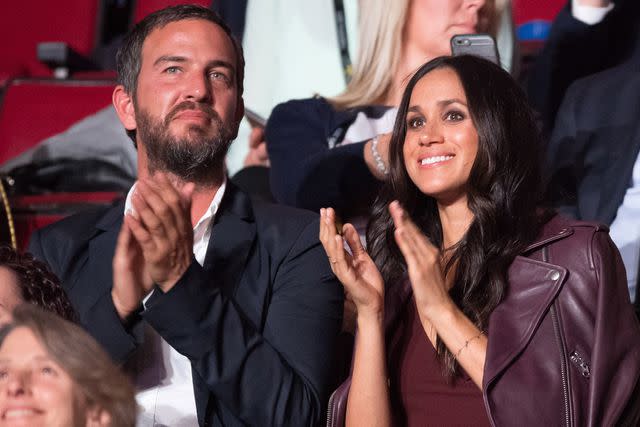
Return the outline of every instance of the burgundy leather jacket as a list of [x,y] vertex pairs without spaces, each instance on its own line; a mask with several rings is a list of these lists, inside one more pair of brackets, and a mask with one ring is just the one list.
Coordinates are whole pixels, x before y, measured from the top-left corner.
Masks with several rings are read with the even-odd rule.
[[[622,425],[637,426],[640,422],[640,325],[629,300],[624,268],[618,251],[609,237],[607,226],[570,220],[556,215],[542,229],[538,239],[514,260],[509,270],[509,289],[506,297],[493,312],[489,320],[488,343],[483,379],[483,395],[490,422],[495,426],[605,426]],[[395,316],[404,306],[411,295],[410,285],[406,282],[400,286],[392,287],[385,298],[387,316],[386,324],[391,325]],[[350,378],[330,398],[328,425],[343,426]]]

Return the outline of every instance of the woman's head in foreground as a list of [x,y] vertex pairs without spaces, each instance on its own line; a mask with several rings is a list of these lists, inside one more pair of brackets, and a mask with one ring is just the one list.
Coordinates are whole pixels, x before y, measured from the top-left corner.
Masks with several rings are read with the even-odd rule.
[[12,323],[4,326],[0,333],[0,426],[118,426],[134,426],[136,406],[133,389],[129,381],[94,340],[78,326],[29,304],[23,304],[14,310]]
[[8,246],[0,246],[0,307],[5,313],[9,313],[17,306],[23,303],[33,304],[58,315],[69,321],[77,321],[77,316],[59,280],[46,264],[36,259],[29,253],[20,253]]

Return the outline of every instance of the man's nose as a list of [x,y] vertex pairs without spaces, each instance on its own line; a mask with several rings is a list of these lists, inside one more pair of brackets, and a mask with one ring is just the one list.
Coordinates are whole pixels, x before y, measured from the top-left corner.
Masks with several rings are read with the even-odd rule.
[[211,86],[210,82],[206,77],[206,76],[198,73],[194,73],[185,81],[185,98],[189,100],[200,102],[211,101]]

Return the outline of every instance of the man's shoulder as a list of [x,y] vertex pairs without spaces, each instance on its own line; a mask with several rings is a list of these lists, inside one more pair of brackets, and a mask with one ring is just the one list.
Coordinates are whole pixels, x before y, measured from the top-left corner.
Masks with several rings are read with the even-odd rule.
[[[636,67],[626,64],[622,65],[612,68],[587,76],[576,81],[572,84],[568,92],[568,96],[574,96],[576,100],[581,102],[593,100],[595,105],[603,105],[608,106],[622,101],[633,100],[637,100],[637,90],[640,89],[640,70]],[[599,103],[595,103],[596,99]]]
[[260,201],[253,201],[253,209],[258,231],[271,231],[276,232],[282,235],[298,235],[306,228],[318,224],[319,214],[315,213],[311,211],[283,205]]
[[119,202],[114,205],[91,208],[81,212],[71,215],[38,230],[36,234],[43,245],[57,245],[62,243],[66,244],[79,241],[88,240],[100,230],[100,225],[107,227],[115,223],[123,214],[122,202]]

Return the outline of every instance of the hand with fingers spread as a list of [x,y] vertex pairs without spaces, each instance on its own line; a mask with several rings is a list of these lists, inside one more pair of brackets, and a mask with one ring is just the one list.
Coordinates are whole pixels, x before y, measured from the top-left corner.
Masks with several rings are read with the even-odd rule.
[[189,267],[193,259],[193,230],[190,217],[191,197],[194,187],[190,182],[178,191],[165,174],[159,173],[152,177],[139,180],[132,198],[133,206],[137,215],[126,214],[125,222],[140,246],[144,259],[146,268],[152,280],[165,292],[171,289]]
[[127,222],[123,223],[118,236],[115,253],[113,260],[113,275],[112,300],[120,318],[124,321],[139,307],[144,297],[150,292],[153,287],[153,282],[146,267],[141,247],[133,236]]
[[416,303],[420,311],[424,310],[427,315],[437,308],[450,308],[453,304],[448,292],[448,287],[443,276],[441,264],[442,256],[441,251],[433,245],[412,221],[398,202],[394,201],[388,207],[396,228],[394,235],[396,242],[406,261],[409,277],[413,290]]
[[[337,233],[335,211],[331,208],[321,209],[320,233],[319,237],[331,264],[332,270],[344,286],[355,306],[359,317],[368,315],[379,316],[383,315],[384,295],[384,283],[381,275],[374,263],[363,247],[356,229],[350,224],[345,224],[343,228],[344,238]],[[343,246],[345,241],[353,254],[348,253]]]

